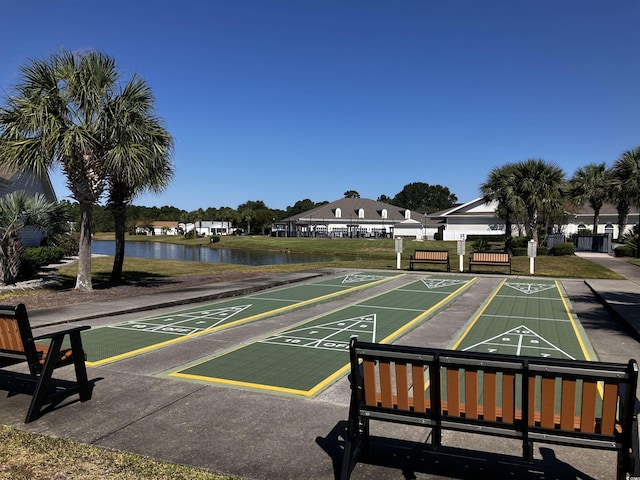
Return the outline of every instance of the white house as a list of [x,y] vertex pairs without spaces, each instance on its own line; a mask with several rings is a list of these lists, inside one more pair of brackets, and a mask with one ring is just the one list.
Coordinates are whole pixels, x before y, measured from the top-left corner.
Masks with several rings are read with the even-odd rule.
[[[484,235],[505,234],[505,222],[496,215],[497,202],[485,204],[481,198],[477,198],[469,202],[430,215],[431,220],[439,220],[444,225],[443,240],[455,240],[472,235]],[[568,236],[586,230],[592,231],[593,227],[593,209],[587,205],[579,208],[568,207],[562,223],[555,227]],[[596,234],[612,233],[614,239],[618,237],[618,219],[616,207],[611,204],[605,204],[600,211],[600,217]],[[630,231],[639,221],[638,209],[633,209],[627,220],[626,232]],[[517,225],[513,225],[513,233],[517,235]]]
[[430,232],[432,236],[437,230],[438,226],[432,222],[423,214],[399,207],[365,198],[343,198],[336,201],[322,205],[313,209],[285,219],[275,223],[272,234],[276,236],[297,237],[331,237],[335,238],[352,237],[366,238],[385,237],[406,237],[422,239]]
[[486,205],[480,197],[467,203],[456,205],[449,209],[429,215],[432,221],[438,221],[444,226],[442,240],[457,240],[468,237],[470,235],[497,235],[505,233],[505,228],[504,221],[496,215],[497,202],[492,202]]
[[136,225],[136,234],[157,235],[178,235],[181,233],[178,221],[154,221],[147,225]]
[[[231,222],[225,221],[199,221],[195,223],[195,229],[198,235],[208,236],[213,235],[229,235],[233,233],[233,227]],[[192,230],[194,224],[189,224]],[[185,229],[186,232],[190,230]]]

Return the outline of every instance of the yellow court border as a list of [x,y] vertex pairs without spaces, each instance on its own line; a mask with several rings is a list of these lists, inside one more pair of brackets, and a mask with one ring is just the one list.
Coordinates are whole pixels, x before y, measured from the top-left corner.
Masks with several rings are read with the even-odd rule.
[[[194,381],[227,385],[236,387],[263,390],[284,394],[290,394],[312,398],[350,370],[350,363],[348,363],[308,390],[294,389],[258,383],[246,382],[206,376],[180,373],[180,370],[168,374],[169,377],[176,377]],[[473,277],[437,303],[414,318],[406,324],[399,328],[378,343],[388,343],[419,323],[456,297],[478,280],[478,277]],[[385,292],[347,306],[342,307],[333,311],[297,324],[296,327],[310,322],[322,317],[353,306],[389,293]],[[214,356],[200,362],[194,362],[191,366],[197,365],[239,349],[247,345],[240,345],[238,347]],[[271,335],[290,330],[291,326]],[[184,370],[191,367],[180,367]],[[402,286],[393,290],[400,290]]]
[[379,280],[317,297],[281,307],[211,328],[154,344],[92,362],[85,362],[87,366],[95,367],[127,358],[171,345],[197,337],[230,328],[241,324],[248,323],[263,318],[281,313],[338,296],[347,294],[365,288],[374,286],[407,275],[403,274],[392,275]]

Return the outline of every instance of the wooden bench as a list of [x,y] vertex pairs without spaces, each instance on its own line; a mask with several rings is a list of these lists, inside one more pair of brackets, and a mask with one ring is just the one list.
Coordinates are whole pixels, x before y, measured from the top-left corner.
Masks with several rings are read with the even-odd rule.
[[469,263],[469,272],[471,272],[474,265],[491,266],[508,266],[510,275],[512,271],[511,264],[511,256],[506,252],[472,252]]
[[[81,341],[81,332],[90,328],[89,326],[80,326],[34,337],[32,332],[25,305],[21,304],[14,306],[0,306],[0,367],[27,361],[30,375],[35,381],[36,387],[24,423],[28,423],[38,418],[44,405],[55,404],[69,396],[78,393],[81,401],[85,401],[91,398],[91,390],[88,382],[84,354]],[[62,381],[55,381],[52,377],[54,369],[71,364],[75,366],[76,382],[64,382],[67,387],[61,387]],[[69,347],[62,347],[66,336],[69,340]],[[39,343],[47,339],[47,344]]]
[[359,342],[353,337],[350,343],[352,391],[341,478],[347,480],[361,453],[368,453],[370,420],[377,420],[430,427],[434,446],[440,446],[444,429],[520,439],[522,443],[523,458],[533,461],[533,441],[539,442],[617,451],[617,479],[625,479],[627,473],[638,475],[640,464],[638,453],[638,428],[635,410],[638,365],[635,360],[620,364],[457,351]]
[[448,273],[450,270],[449,251],[445,250],[415,250],[414,254],[410,256],[410,270],[413,270],[415,264],[440,264],[445,265]]

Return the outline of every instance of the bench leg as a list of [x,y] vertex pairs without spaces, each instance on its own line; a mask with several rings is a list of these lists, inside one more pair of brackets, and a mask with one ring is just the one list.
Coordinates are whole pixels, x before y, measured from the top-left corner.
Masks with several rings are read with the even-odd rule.
[[74,364],[80,399],[83,403],[91,398],[91,390],[89,386],[88,377],[85,364],[84,353],[81,340],[80,332],[77,332],[70,335],[70,340],[74,362]]
[[56,363],[56,359],[58,358],[62,345],[63,338],[60,337],[53,340],[52,341],[45,360],[43,368],[40,374],[25,421],[26,424],[38,418],[42,406],[47,397],[47,392]]

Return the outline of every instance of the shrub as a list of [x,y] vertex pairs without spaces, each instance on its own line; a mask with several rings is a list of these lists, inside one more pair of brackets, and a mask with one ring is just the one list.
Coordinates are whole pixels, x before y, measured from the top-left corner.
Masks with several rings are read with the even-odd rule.
[[42,267],[50,264],[59,262],[65,255],[65,250],[61,247],[37,247],[35,248],[27,248],[24,252],[21,261],[20,273],[19,277],[22,279],[26,279],[33,278]]
[[55,238],[54,245],[62,249],[64,253],[64,256],[77,256],[79,251],[79,245],[77,237],[67,234]]
[[516,237],[513,237],[511,242],[512,248],[527,248],[527,246],[529,239],[527,236],[520,236]]
[[634,257],[635,255],[635,250],[632,246],[628,245],[623,245],[616,247],[614,251],[614,255],[617,257]]
[[556,245],[549,250],[549,255],[559,256],[566,255],[571,255],[575,254],[575,244],[568,242],[562,243]]
[[488,250],[488,241],[484,239],[477,239],[473,242],[472,247],[473,251],[484,251]]
[[216,243],[220,242],[221,237],[218,235],[211,235],[210,238],[210,243]]

